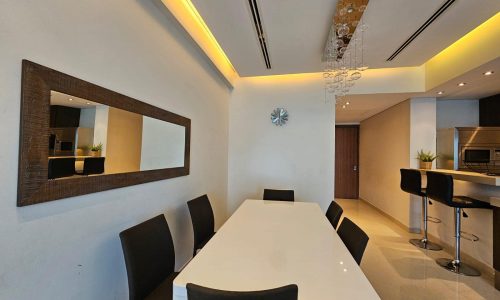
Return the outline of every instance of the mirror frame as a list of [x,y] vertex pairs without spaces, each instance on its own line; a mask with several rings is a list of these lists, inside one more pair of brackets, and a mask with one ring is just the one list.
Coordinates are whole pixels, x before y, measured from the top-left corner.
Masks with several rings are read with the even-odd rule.
[[[187,118],[162,109],[77,78],[26,60],[22,60],[20,133],[17,206],[23,206],[46,202],[65,198],[166,179],[189,175],[190,165],[190,150],[191,120]],[[184,166],[180,167],[93,176],[74,177],[66,179],[48,180],[49,133],[50,111],[50,100],[51,90],[74,96],[175,124],[185,127],[185,137]]]

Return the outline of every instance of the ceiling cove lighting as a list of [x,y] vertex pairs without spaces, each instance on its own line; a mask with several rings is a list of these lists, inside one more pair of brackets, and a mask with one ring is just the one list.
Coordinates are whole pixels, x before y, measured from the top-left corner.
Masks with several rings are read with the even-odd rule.
[[464,82],[462,82],[457,85],[461,87],[462,87],[466,85],[466,83]]
[[239,76],[236,70],[208,27],[194,5],[190,0],[161,0],[161,2],[170,12],[184,28],[205,53],[226,80],[229,85],[233,86],[234,81],[239,78]]
[[335,95],[335,103],[344,109],[347,107],[344,97],[362,76],[362,72],[368,69],[364,61],[364,50],[363,43],[364,33],[368,27],[362,21],[363,14],[366,9],[369,0],[340,0],[337,4],[335,13],[326,44],[323,56],[323,60],[325,65],[323,75],[325,82],[325,92]]
[[494,74],[494,71],[488,71],[482,74],[485,76],[489,76]]

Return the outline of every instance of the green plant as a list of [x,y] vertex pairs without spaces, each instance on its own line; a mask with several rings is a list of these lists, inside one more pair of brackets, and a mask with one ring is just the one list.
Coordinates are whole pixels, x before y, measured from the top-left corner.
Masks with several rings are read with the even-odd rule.
[[103,146],[102,142],[101,144],[100,142],[99,144],[91,146],[90,149],[92,151],[101,151]]
[[418,159],[423,162],[430,162],[434,161],[437,157],[437,155],[436,155],[430,151],[426,152],[422,149],[421,150],[417,152],[417,159]]

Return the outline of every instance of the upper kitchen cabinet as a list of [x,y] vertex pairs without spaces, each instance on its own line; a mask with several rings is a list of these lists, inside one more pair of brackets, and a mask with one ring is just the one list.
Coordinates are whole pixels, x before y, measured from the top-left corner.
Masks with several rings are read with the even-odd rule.
[[479,109],[480,113],[479,120],[480,126],[489,127],[493,126],[496,127],[500,127],[500,94],[498,94],[493,96],[481,99],[480,98],[479,105]]
[[50,128],[73,127],[79,127],[80,119],[80,109],[78,108],[64,106],[56,105],[50,105]]

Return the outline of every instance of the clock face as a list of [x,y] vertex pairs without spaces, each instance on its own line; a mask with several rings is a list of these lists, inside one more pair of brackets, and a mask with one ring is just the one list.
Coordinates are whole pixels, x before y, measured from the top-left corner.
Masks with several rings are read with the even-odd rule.
[[288,113],[285,109],[281,108],[275,108],[271,114],[271,120],[274,125],[279,126],[285,125],[288,120]]

